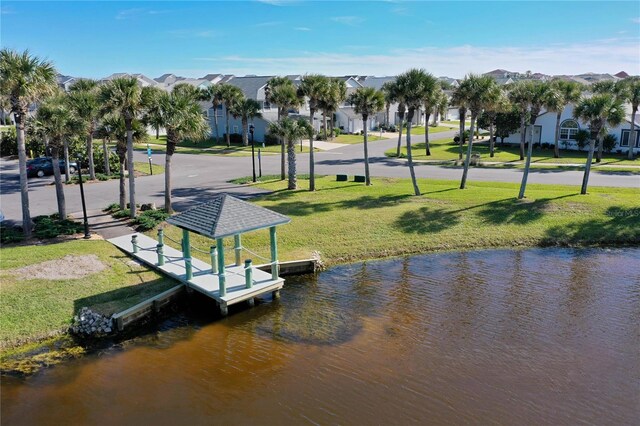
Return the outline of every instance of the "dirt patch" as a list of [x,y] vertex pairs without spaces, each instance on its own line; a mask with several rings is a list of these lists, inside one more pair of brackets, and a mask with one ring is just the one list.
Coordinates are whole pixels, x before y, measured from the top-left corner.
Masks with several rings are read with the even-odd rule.
[[101,272],[108,267],[95,255],[88,255],[76,256],[68,255],[62,258],[43,262],[12,270],[10,273],[25,279],[35,279],[54,280],[75,279]]

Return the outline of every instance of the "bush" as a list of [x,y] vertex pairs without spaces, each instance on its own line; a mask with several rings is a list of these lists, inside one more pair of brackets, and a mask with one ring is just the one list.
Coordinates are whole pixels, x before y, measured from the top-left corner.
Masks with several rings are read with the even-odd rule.
[[340,136],[341,132],[341,129],[337,127],[334,127],[333,132],[335,137],[336,137]]
[[9,127],[11,128],[2,129],[0,132],[0,156],[12,156],[18,154],[17,143],[17,139],[15,127]]
[[120,210],[118,206],[118,210],[112,212],[112,216],[117,219],[128,218],[130,215],[130,209],[128,209]]
[[149,230],[154,228],[169,217],[170,215],[163,210],[146,210],[134,220],[134,224],[138,225],[137,228],[140,231],[144,231]]
[[[106,173],[104,165],[104,153],[102,147],[95,145],[93,153],[94,165],[96,173]],[[119,161],[117,154],[109,151],[109,163],[110,171],[113,175],[118,171],[119,165],[118,163]]]
[[83,231],[83,226],[81,223],[67,219],[59,219],[58,214],[47,216],[39,216],[34,218],[33,220],[35,224],[34,235],[39,238],[54,238],[60,235],[71,235],[79,233]]
[[[242,135],[238,133],[233,133],[231,134],[230,135],[230,143],[233,144],[242,144]],[[223,134],[223,140],[222,138],[223,143],[226,143],[226,134],[227,133]]]
[[113,203],[109,205],[102,211],[109,213],[112,213],[120,209],[120,207],[118,203]]
[[6,244],[19,242],[23,240],[24,238],[21,228],[3,225],[0,225],[0,244]]
[[608,153],[609,153],[615,148],[617,141],[616,135],[608,134],[602,139],[603,146],[603,150]]
[[388,126],[387,129],[390,132],[397,132],[397,129],[395,125],[393,124],[392,124]]
[[279,145],[279,141],[277,137],[270,134],[266,134],[264,138],[264,141],[265,145]]

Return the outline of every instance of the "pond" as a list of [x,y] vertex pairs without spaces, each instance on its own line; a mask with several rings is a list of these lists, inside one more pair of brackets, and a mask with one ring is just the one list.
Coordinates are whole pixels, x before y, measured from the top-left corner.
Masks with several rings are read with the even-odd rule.
[[195,302],[186,312],[162,322],[152,333],[24,378],[4,377],[1,384],[2,424],[339,424],[478,423],[635,424],[640,415],[640,248],[620,249],[560,249],[500,250],[436,254],[339,266],[318,275],[288,278],[280,300],[261,304],[252,309],[235,310],[225,319],[214,318],[214,306]]

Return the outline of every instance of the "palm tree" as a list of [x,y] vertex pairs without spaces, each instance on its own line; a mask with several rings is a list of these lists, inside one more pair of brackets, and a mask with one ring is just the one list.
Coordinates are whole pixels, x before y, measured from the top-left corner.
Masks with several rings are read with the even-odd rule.
[[415,112],[423,103],[425,98],[430,91],[434,90],[437,80],[433,76],[422,69],[411,69],[397,77],[396,83],[398,87],[399,96],[406,104],[408,108],[407,121],[407,133],[406,137],[407,155],[409,168],[415,195],[417,196],[421,195],[416,179],[411,150],[411,132],[412,122]]
[[586,194],[587,190],[588,182],[595,144],[599,143],[599,139],[602,135],[602,131],[608,126],[616,126],[622,122],[625,116],[624,107],[622,101],[612,94],[597,94],[590,98],[583,99],[578,103],[574,109],[573,114],[574,118],[589,123],[591,135],[589,147],[589,151],[584,173],[581,190],[581,194]]
[[551,84],[558,96],[550,96],[545,104],[545,109],[556,112],[556,125],[554,151],[554,158],[560,158],[559,145],[560,131],[561,117],[562,113],[568,104],[575,104],[580,100],[583,87],[580,83],[572,81],[554,80]]
[[531,81],[519,81],[509,87],[508,97],[510,101],[518,111],[520,115],[520,161],[524,160],[526,135],[526,124],[529,117],[530,93],[527,86]]
[[142,91],[135,78],[131,77],[123,77],[111,80],[100,88],[99,100],[103,107],[103,113],[113,113],[121,116],[124,121],[127,133],[127,162],[129,186],[130,215],[131,219],[136,217],[135,190],[135,179],[133,155],[133,137],[134,127],[133,123],[141,113],[143,109]]
[[206,100],[210,101],[212,106],[214,117],[214,123],[215,137],[216,143],[219,142],[219,136],[218,111],[219,106],[224,103],[223,94],[223,89],[224,85],[214,85],[216,84],[210,86],[203,90],[203,95],[202,100]]
[[633,148],[636,140],[636,131],[635,120],[638,110],[640,102],[640,77],[634,76],[636,77],[629,77],[619,82],[622,86],[624,99],[631,104],[632,109],[631,120],[631,124],[629,136],[629,140],[628,159],[632,160],[634,156]]
[[[502,90],[499,90],[498,95],[487,100],[482,117],[485,121],[484,125],[478,124],[479,127],[488,128],[489,130],[489,147],[490,157],[493,158],[495,154],[495,138],[496,122],[499,114],[502,113],[509,112],[512,107]],[[480,123],[480,116],[477,123]]]
[[382,84],[381,90],[384,96],[385,100],[385,126],[389,127],[390,121],[390,108],[392,104],[396,102],[394,90],[395,90],[393,81],[389,81]]
[[[529,117],[529,143],[527,147],[527,153],[521,186],[519,192],[518,199],[524,198],[526,189],[531,160],[533,143],[533,133],[534,125],[549,97],[558,96],[549,83],[539,81],[525,80],[515,83],[509,95],[511,99],[519,108],[522,117]],[[521,151],[523,147],[524,137],[521,137]],[[521,122],[521,131],[523,131],[522,120]]]
[[230,112],[236,119],[241,118],[242,126],[243,145],[248,147],[248,121],[262,116],[260,112],[261,106],[256,100],[245,98],[234,103]]
[[375,114],[383,110],[385,102],[384,94],[370,87],[362,87],[364,88],[359,88],[349,96],[349,101],[354,107],[355,112],[362,115],[364,138],[364,152],[365,174],[365,182],[366,186],[371,185],[369,168],[368,149],[368,119],[370,115]]
[[325,141],[327,138],[327,131],[326,127],[327,123],[327,117],[329,117],[330,127],[331,127],[330,134],[331,138],[333,138],[334,132],[334,121],[333,117],[335,113],[345,101],[347,97],[347,87],[344,80],[336,78],[330,78],[328,81],[328,85],[327,90],[324,96],[320,101],[320,108],[322,109],[324,132]]
[[86,148],[88,160],[89,172],[89,179],[95,180],[95,169],[93,155],[93,139],[100,113],[98,101],[98,85],[97,81],[88,79],[80,79],[71,86],[69,95],[67,99],[70,107],[73,112],[84,124],[86,135]]
[[471,155],[472,151],[474,128],[477,117],[487,105],[491,105],[500,99],[500,88],[492,77],[488,76],[478,76],[470,73],[461,83],[460,86],[466,86],[464,90],[467,94],[466,100],[471,117],[470,126],[470,134],[461,182],[460,189],[465,189]]
[[[462,160],[463,156],[463,147],[465,140],[464,133],[465,135],[465,125],[467,109],[467,104],[469,95],[468,90],[468,85],[463,85],[461,84],[454,89],[450,102],[452,106],[453,105],[458,106],[459,116],[459,160]],[[471,133],[471,139],[473,136]]]
[[310,74],[303,77],[298,90],[299,96],[308,98],[310,117],[310,123],[311,125],[309,133],[310,145],[310,152],[309,159],[310,163],[309,170],[310,177],[309,190],[314,192],[315,188],[314,145],[314,117],[319,105],[320,101],[325,95],[325,93],[328,89],[329,81],[327,77],[316,74]]
[[313,130],[311,125],[307,120],[303,119],[294,120],[288,117],[284,117],[279,122],[269,124],[269,133],[282,139],[287,146],[288,160],[288,184],[287,189],[292,190],[297,189],[296,153],[295,152],[295,142],[303,137],[308,136],[309,132]]
[[227,84],[221,84],[219,87],[220,93],[220,97],[225,108],[225,113],[226,121],[225,125],[226,135],[226,141],[227,147],[230,147],[230,133],[229,124],[230,112],[233,108],[234,104],[241,100],[244,96],[243,92],[238,87]]
[[425,153],[428,157],[431,155],[429,143],[429,121],[430,117],[434,110],[437,106],[441,99],[441,94],[443,92],[439,83],[437,79],[434,78],[433,89],[425,93],[425,97],[423,101],[425,116]]
[[[438,91],[439,96],[433,108],[432,112],[434,117],[433,124],[435,126],[439,125],[440,120],[446,113],[449,102],[449,98],[443,89]],[[441,87],[443,82],[440,82]]]
[[383,91],[385,98],[386,115],[387,125],[389,124],[389,111],[391,104],[398,103],[398,108],[397,110],[399,122],[398,131],[398,136],[396,152],[396,157],[400,158],[401,152],[401,142],[404,124],[403,122],[406,111],[406,106],[398,90],[397,80],[395,81],[391,81],[384,83],[381,90]]
[[54,93],[56,86],[56,71],[52,63],[31,55],[28,49],[21,53],[5,48],[0,51],[0,95],[10,99],[11,111],[14,115],[18,148],[20,186],[22,210],[22,223],[24,235],[27,239],[31,236],[32,226],[29,205],[27,171],[26,167],[27,157],[25,145],[25,123],[29,106]]
[[[285,77],[273,77],[267,84],[265,88],[265,100],[270,103],[277,105],[278,122],[288,115],[289,110],[297,108],[304,102],[298,95],[296,87],[290,79]],[[285,180],[285,143],[283,139],[280,139],[281,151],[281,180]]]
[[149,86],[143,88],[142,93],[142,99],[145,109],[143,119],[143,124],[154,129],[156,134],[155,139],[159,140],[159,132],[163,125],[163,117],[160,108],[160,99],[165,92],[165,91],[157,87]]
[[166,213],[172,213],[171,194],[171,171],[172,157],[175,152],[177,144],[186,138],[191,138],[195,139],[204,137],[208,129],[208,125],[203,115],[198,101],[201,95],[199,91],[190,85],[182,83],[175,86],[171,93],[162,93],[157,99],[162,120],[162,126],[166,129],[167,139],[165,162],[165,209]]
[[76,111],[72,111],[65,96],[61,92],[55,96],[46,100],[38,109],[36,116],[36,125],[39,129],[46,137],[52,158],[52,162],[55,184],[59,219],[66,219],[66,205],[60,167],[60,151],[63,147],[64,141],[82,133],[86,128],[86,123],[76,116]]

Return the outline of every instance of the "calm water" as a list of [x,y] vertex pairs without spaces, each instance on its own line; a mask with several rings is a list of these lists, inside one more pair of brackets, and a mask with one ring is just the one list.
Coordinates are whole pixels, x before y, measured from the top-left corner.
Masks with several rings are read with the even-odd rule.
[[592,424],[639,424],[640,404],[640,249],[592,250],[543,249],[522,251],[491,251],[430,255],[338,267],[317,276],[288,279],[280,301],[265,303],[251,310],[237,311],[218,321],[201,306],[160,325],[157,332],[23,379],[3,377],[1,401],[2,424],[138,424],[409,424],[413,423]]

